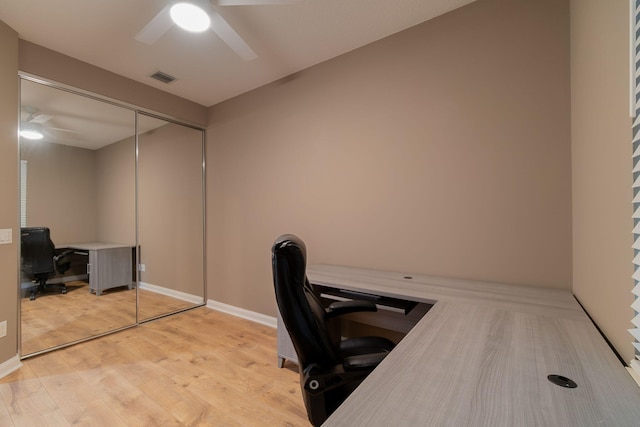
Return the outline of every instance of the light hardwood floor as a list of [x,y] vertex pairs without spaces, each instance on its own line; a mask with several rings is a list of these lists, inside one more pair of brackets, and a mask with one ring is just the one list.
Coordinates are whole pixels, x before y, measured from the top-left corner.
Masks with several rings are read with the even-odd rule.
[[183,426],[309,426],[300,393],[299,378],[295,365],[279,369],[276,362],[276,331],[268,327],[202,307],[77,345],[25,360],[21,369],[0,380],[0,426]]
[[[22,354],[26,355],[67,343],[93,336],[136,323],[136,291],[125,287],[115,288],[104,291],[101,297],[89,292],[88,282],[74,281],[67,284],[68,294],[52,293],[41,295],[32,301],[26,295],[21,302],[21,322]],[[142,289],[137,289],[140,295],[139,314],[141,320],[148,319],[166,313],[174,312],[192,307],[192,303]]]

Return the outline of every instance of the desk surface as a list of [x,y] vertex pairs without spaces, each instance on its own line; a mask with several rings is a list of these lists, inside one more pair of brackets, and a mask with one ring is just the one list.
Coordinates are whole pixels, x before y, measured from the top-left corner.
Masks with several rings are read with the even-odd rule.
[[95,250],[112,249],[126,247],[131,247],[132,245],[121,244],[117,243],[95,242],[83,242],[79,243],[69,243],[61,245],[60,247],[76,249],[85,250]]
[[[387,426],[394,425],[457,426],[640,426],[640,389],[629,375],[569,291],[414,275],[407,279],[404,274],[333,266],[310,266],[306,272],[312,283],[354,290],[366,290],[383,295],[410,298],[436,304],[386,358],[323,425],[330,426]],[[559,374],[573,379],[579,386],[574,389],[562,388],[546,380],[548,374]]]

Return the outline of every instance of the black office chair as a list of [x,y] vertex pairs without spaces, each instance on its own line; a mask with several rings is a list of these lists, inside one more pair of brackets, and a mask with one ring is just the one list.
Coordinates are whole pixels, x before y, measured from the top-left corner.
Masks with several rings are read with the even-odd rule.
[[56,255],[55,247],[50,238],[50,230],[46,227],[27,227],[21,229],[21,270],[33,280],[37,285],[36,289],[31,289],[30,300],[34,300],[37,294],[43,294],[52,289],[58,289],[63,294],[67,294],[67,289],[64,283],[60,284],[48,284],[47,280],[57,272],[63,274],[70,268],[70,262],[65,256],[73,251],[65,251]]
[[367,301],[355,301],[335,302],[325,307],[306,277],[306,247],[298,237],[293,235],[283,235],[276,240],[272,248],[272,264],[275,292],[278,306],[282,319],[289,334],[298,357],[302,395],[309,419],[314,426],[322,424],[327,418],[383,359],[395,347],[392,341],[381,337],[359,337],[341,340],[338,316],[357,311],[376,311],[376,305]]

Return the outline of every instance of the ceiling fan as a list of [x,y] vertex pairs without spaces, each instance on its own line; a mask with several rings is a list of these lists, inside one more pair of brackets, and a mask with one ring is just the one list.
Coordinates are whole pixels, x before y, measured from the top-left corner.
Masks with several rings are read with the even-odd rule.
[[[199,32],[211,29],[237,54],[245,60],[251,60],[257,58],[257,54],[252,49],[221,15],[217,12],[216,8],[222,6],[274,5],[279,4],[290,4],[299,2],[304,0],[213,0],[213,4],[211,0],[186,0],[182,2],[176,1],[169,2],[135,37],[135,39],[146,44],[153,44],[175,24],[188,31]],[[181,18],[192,11],[194,18],[184,18],[197,25],[192,28],[187,28]]]
[[29,106],[25,106],[21,109],[28,115],[25,119],[21,121],[20,132],[20,136],[21,136],[27,139],[38,140],[43,138],[48,131],[59,131],[73,133],[78,133],[75,131],[47,126],[42,125],[53,118],[53,116],[41,113],[37,108]]

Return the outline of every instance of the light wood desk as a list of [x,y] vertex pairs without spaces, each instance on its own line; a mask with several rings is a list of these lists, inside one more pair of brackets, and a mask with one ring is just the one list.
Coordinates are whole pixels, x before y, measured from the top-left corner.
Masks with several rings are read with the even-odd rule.
[[[311,283],[436,303],[388,356],[326,422],[324,426],[509,426],[640,426],[640,390],[573,297],[569,291],[413,275],[407,280],[405,274],[332,266],[311,266],[306,271]],[[559,374],[574,380],[579,387],[570,390],[553,384],[546,378],[550,374]]]

